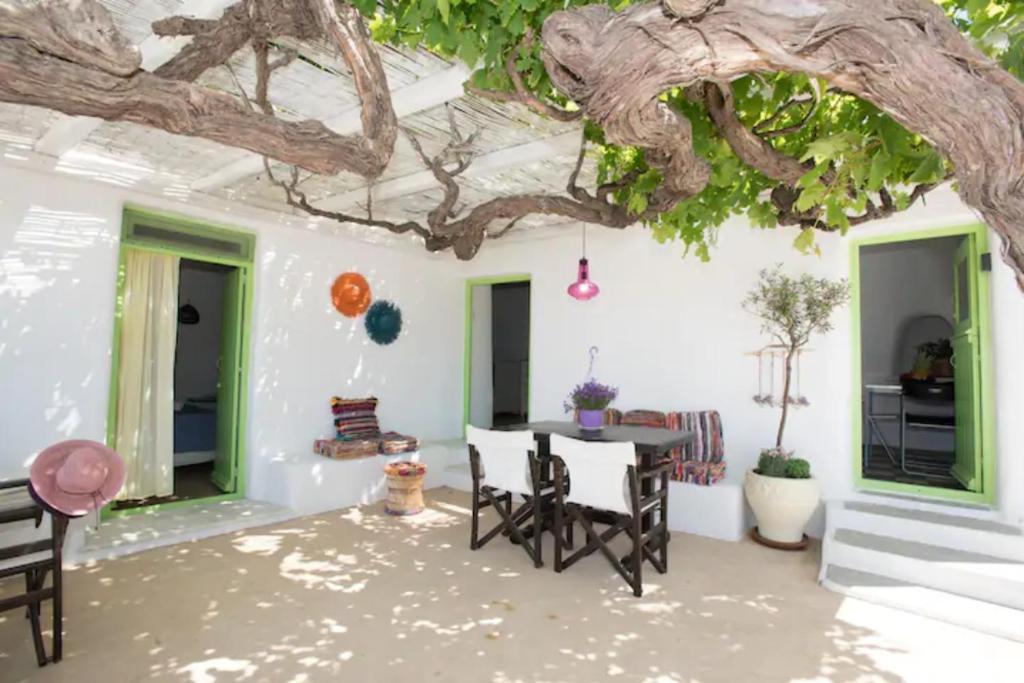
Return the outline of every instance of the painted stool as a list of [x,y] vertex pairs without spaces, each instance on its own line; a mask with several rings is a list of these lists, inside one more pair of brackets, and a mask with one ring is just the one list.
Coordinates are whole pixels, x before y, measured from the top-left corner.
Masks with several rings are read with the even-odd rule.
[[427,466],[419,462],[405,461],[397,461],[384,466],[384,471],[388,479],[388,493],[385,505],[385,511],[391,515],[401,516],[418,514],[424,510],[425,506],[422,493],[423,480],[427,471]]

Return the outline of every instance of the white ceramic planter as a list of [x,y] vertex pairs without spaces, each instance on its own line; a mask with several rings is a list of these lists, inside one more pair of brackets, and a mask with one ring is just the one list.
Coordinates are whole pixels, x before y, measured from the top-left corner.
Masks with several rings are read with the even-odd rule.
[[793,479],[762,476],[751,470],[746,473],[744,488],[746,497],[757,519],[758,533],[766,539],[783,543],[796,543],[802,540],[805,527],[816,509],[820,499],[820,484],[814,479]]

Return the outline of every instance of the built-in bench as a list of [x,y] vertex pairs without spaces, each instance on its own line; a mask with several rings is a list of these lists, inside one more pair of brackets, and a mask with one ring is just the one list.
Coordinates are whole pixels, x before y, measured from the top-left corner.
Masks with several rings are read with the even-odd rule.
[[269,477],[270,486],[265,497],[271,502],[291,508],[304,514],[316,513],[354,505],[374,503],[386,496],[386,479],[383,469],[386,464],[401,460],[421,462],[428,466],[423,488],[428,489],[445,485],[445,469],[452,457],[452,450],[464,445],[461,440],[421,442],[418,450],[394,455],[383,455],[341,460],[335,460],[314,454],[297,455],[273,462],[274,473]]
[[[751,526],[742,488],[743,473],[738,471],[728,472],[712,486],[680,481],[669,481],[668,525],[670,530],[730,541],[740,540]],[[461,491],[472,491],[472,483],[467,449],[463,441],[447,441],[450,459],[443,471],[442,484]]]
[[[418,451],[391,456],[382,455],[348,460],[334,460],[313,454],[302,454],[275,462],[266,499],[304,514],[309,514],[379,501],[386,496],[386,478],[383,472],[384,464],[398,460],[411,460],[425,463],[428,469],[424,484],[425,489],[448,486],[457,490],[470,491],[472,486],[467,449],[464,439],[423,441]],[[675,480],[669,483],[669,530],[732,541],[739,540],[750,527],[742,489],[742,471],[728,472],[712,486]]]

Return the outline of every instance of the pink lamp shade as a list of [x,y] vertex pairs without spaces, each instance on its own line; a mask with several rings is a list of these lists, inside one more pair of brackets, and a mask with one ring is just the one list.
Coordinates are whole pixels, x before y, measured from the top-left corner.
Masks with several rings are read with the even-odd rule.
[[600,290],[597,284],[589,280],[589,271],[588,260],[585,258],[580,258],[578,268],[578,279],[568,287],[567,291],[569,295],[578,300],[586,301],[593,298],[598,295]]

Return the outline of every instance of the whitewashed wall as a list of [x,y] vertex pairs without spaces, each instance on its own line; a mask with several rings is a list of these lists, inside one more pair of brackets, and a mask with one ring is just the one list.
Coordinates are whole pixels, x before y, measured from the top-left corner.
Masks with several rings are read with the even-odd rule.
[[[197,201],[180,202],[69,177],[0,165],[0,383],[5,393],[0,419],[0,479],[24,476],[35,454],[46,445],[67,438],[104,439],[109,387],[116,268],[122,210],[125,203],[172,211],[254,232],[257,236],[255,304],[251,351],[249,419],[249,493],[261,498],[270,462],[290,454],[309,453],[313,438],[332,434],[328,398],[333,394],[379,396],[381,421],[384,427],[431,438],[446,438],[461,434],[461,338],[463,322],[463,283],[449,257],[428,257],[418,248],[373,245],[343,237],[278,225],[270,213],[259,218],[228,204],[212,209]],[[367,275],[377,297],[393,299],[402,309],[405,323],[400,339],[382,348],[368,341],[362,322],[341,317],[332,308],[328,290],[336,275],[353,268]]]
[[[587,370],[587,349],[594,344],[600,349],[594,375],[621,388],[618,407],[689,410],[715,408],[722,413],[729,468],[750,468],[761,447],[772,444],[778,417],[776,410],[759,407],[751,399],[757,389],[756,359],[744,355],[768,342],[760,333],[758,321],[740,307],[760,268],[783,262],[786,271],[838,278],[849,276],[849,240],[835,235],[820,235],[821,256],[803,256],[792,248],[792,230],[765,231],[749,228],[742,218],[723,226],[710,263],[682,257],[682,245],[659,245],[641,229],[618,231],[591,227],[587,238],[592,277],[602,289],[598,298],[580,303],[565,295],[565,287],[574,279],[580,244],[579,228],[552,229],[546,239],[489,245],[469,266],[474,276],[524,272],[532,274],[531,419],[553,419],[562,416],[562,399]],[[851,379],[850,310],[837,313],[832,333],[815,338],[803,363],[802,390],[812,404],[791,414],[785,441],[810,462],[829,499],[853,496],[852,405],[860,396]],[[998,503],[1005,519],[1024,524],[1024,357],[1019,348],[1024,335],[1024,296],[1016,288],[1006,267],[995,258],[992,302],[996,364]],[[928,207],[919,207],[898,218],[857,230],[857,236],[978,222],[953,194],[946,192],[930,197]]]
[[[642,230],[591,229],[588,242],[593,276],[603,289],[597,300],[578,303],[564,294],[579,255],[579,229],[555,228],[519,242],[513,236],[486,247],[471,264],[459,264],[449,256],[431,257],[412,247],[383,246],[283,225],[290,219],[224,204],[185,203],[166,197],[0,164],[0,384],[6,392],[0,423],[0,478],[21,477],[40,448],[63,438],[104,438],[109,383],[114,284],[122,208],[128,202],[252,230],[258,237],[249,416],[249,491],[256,498],[264,494],[271,462],[308,451],[312,438],[331,433],[328,396],[377,394],[383,426],[433,439],[461,434],[465,277],[527,272],[532,274],[531,418],[560,418],[563,397],[587,370],[587,348],[598,345],[597,376],[622,388],[619,406],[688,409],[717,408],[723,416],[730,467],[745,469],[773,436],[777,415],[749,400],[756,389],[756,364],[746,353],[764,344],[756,320],[739,306],[760,268],[781,261],[789,269],[841,278],[849,272],[849,240],[821,235],[822,256],[801,256],[791,248],[792,231],[753,231],[740,219],[722,228],[711,262],[683,259],[679,245],[658,245]],[[813,405],[794,414],[787,432],[787,444],[810,460],[829,498],[853,496],[851,403],[859,398],[851,382],[850,314],[842,311],[831,334],[815,339],[803,367],[803,390]],[[992,289],[999,509],[1008,521],[1024,525],[1024,353],[1024,300],[1008,270],[995,258]],[[402,307],[407,326],[396,344],[382,348],[369,343],[360,322],[341,318],[331,309],[328,292],[333,277],[350,268],[366,273],[378,296],[393,299]],[[863,235],[973,222],[975,218],[948,192],[897,219],[857,229]]]

